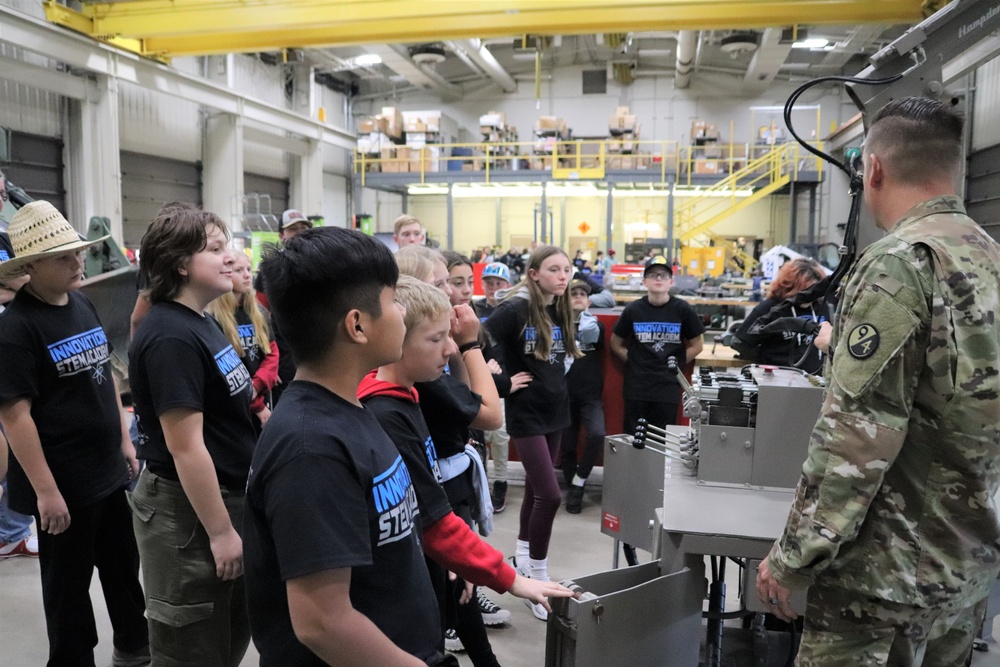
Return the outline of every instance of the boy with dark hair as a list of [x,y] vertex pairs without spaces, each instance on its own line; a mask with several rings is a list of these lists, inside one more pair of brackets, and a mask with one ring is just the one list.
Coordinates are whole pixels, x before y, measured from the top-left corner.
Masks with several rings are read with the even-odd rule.
[[651,256],[644,270],[643,284],[647,290],[647,295],[625,307],[613,330],[610,349],[625,363],[624,386],[624,429],[626,433],[634,433],[639,417],[660,428],[675,423],[680,399],[680,385],[675,376],[667,370],[669,357],[675,357],[680,371],[703,350],[704,326],[690,305],[682,299],[675,299],[670,296],[673,272],[666,259],[661,256]]
[[402,308],[393,301],[398,272],[392,255],[382,243],[357,231],[331,227],[307,230],[266,255],[261,266],[273,310],[297,364],[297,372],[257,445],[248,482],[243,547],[252,633],[264,667],[332,664],[409,666],[458,664],[438,651],[442,633],[434,593],[421,550],[419,510],[409,468],[372,413],[360,406],[356,386],[373,369],[399,360],[405,332]]
[[[587,280],[573,279],[569,288],[572,309],[575,317],[577,344],[583,357],[575,360],[566,375],[570,399],[571,424],[563,433],[562,444],[561,467],[567,487],[566,511],[578,515],[582,510],[582,502],[585,484],[601,450],[606,433],[602,396],[603,386],[602,353],[605,328],[589,310],[591,286]],[[578,434],[581,427],[585,430],[584,451],[578,462],[577,455]]]
[[[364,405],[374,413],[399,450],[411,473],[421,512],[425,552],[433,562],[431,567],[441,603],[445,592],[445,568],[476,584],[486,585],[501,593],[508,592],[547,606],[546,596],[570,596],[569,590],[551,582],[534,581],[520,576],[504,561],[504,555],[483,542],[453,510],[442,484],[434,442],[421,411],[415,382],[432,382],[441,376],[452,355],[462,348],[467,362],[485,366],[478,344],[478,323],[469,309],[453,308],[442,291],[408,276],[401,276],[397,288],[397,301],[406,308],[406,331],[401,360],[373,371],[361,383],[358,394]],[[497,664],[486,642],[482,655],[475,655],[471,646],[467,647],[474,665]],[[459,318],[457,326],[452,325],[453,312]]]
[[139,557],[125,493],[126,483],[139,472],[111,368],[111,348],[92,303],[78,291],[83,277],[83,250],[98,241],[81,241],[76,231],[49,202],[35,201],[21,208],[11,220],[10,237],[17,256],[0,264],[0,282],[28,273],[30,280],[17,294],[0,319],[0,336],[5,348],[0,358],[0,419],[14,455],[9,470],[10,507],[16,511],[34,515],[39,531],[39,552],[42,593],[50,650],[49,665],[93,665],[98,635],[89,591],[95,566],[98,570],[114,631],[114,667],[149,664],[148,636],[142,590],[138,579]]

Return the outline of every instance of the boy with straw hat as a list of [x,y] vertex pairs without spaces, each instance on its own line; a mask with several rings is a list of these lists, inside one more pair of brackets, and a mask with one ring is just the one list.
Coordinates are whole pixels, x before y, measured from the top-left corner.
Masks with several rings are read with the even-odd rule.
[[137,463],[110,364],[110,345],[92,303],[78,291],[83,277],[83,249],[106,240],[85,241],[50,203],[38,200],[21,208],[13,217],[8,231],[16,256],[0,265],[0,282],[26,273],[31,280],[19,291],[0,319],[0,337],[9,353],[0,356],[0,418],[14,454],[8,475],[11,508],[34,516],[38,526],[43,603],[50,646],[49,665],[94,664],[93,650],[98,640],[88,588],[96,565],[114,630],[114,667],[128,667],[149,664],[148,637],[143,596],[138,577],[138,554],[125,492],[126,483],[137,474]]

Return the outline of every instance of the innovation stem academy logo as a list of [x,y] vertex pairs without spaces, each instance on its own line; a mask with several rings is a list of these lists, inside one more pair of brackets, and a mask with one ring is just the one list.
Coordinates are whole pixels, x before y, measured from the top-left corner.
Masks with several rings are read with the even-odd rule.
[[249,372],[243,364],[240,358],[231,345],[227,345],[224,349],[215,355],[215,360],[219,369],[225,377],[230,391],[230,395],[233,396],[249,388],[250,378]]
[[374,479],[372,491],[376,509],[379,513],[378,523],[379,531],[377,546],[382,546],[402,539],[411,534],[413,522],[419,514],[416,497],[409,472],[401,456],[397,456],[391,467]]
[[109,361],[109,347],[107,337],[101,326],[51,344],[47,346],[51,359],[54,363],[59,377],[68,377],[84,372],[93,371],[94,379],[100,384],[106,378],[103,365]]

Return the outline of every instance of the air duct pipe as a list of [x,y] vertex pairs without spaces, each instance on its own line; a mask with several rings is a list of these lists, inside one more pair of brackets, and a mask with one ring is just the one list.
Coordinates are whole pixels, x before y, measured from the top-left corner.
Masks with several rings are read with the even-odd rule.
[[681,31],[678,36],[678,44],[676,62],[676,70],[674,83],[676,89],[685,89],[689,87],[699,35],[699,31]]

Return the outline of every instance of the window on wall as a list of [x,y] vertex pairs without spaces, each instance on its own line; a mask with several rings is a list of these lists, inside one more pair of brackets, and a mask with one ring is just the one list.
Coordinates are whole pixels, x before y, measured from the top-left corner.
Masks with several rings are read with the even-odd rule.
[[582,90],[583,94],[605,95],[607,92],[607,71],[603,69],[599,70],[586,70],[582,72]]

